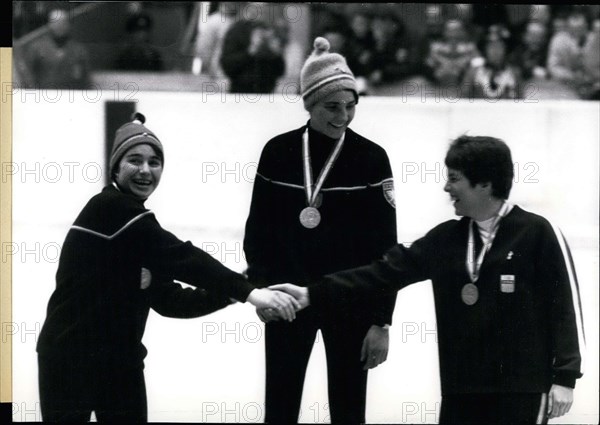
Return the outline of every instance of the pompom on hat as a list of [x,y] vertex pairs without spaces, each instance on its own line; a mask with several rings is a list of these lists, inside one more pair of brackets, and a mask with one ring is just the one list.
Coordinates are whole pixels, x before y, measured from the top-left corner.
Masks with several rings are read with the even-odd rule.
[[322,37],[317,37],[314,42],[314,49],[311,55],[307,59],[302,68],[300,76],[300,87],[305,109],[310,111],[315,104],[329,95],[335,92],[345,90],[349,90],[354,93],[356,101],[358,102],[358,93],[356,80],[345,59],[341,54],[329,52],[330,44],[328,40]]
[[160,141],[155,134],[142,124],[146,121],[144,114],[137,112],[131,116],[131,121],[123,125],[116,131],[109,163],[109,170],[111,177],[114,176],[115,170],[125,153],[133,147],[142,144],[147,144],[152,146],[164,165],[164,156],[163,147]]

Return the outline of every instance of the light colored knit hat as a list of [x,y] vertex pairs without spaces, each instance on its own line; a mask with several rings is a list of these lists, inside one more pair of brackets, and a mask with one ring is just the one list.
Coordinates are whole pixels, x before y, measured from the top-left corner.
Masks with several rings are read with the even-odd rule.
[[137,145],[144,144],[148,144],[153,147],[164,165],[164,159],[163,146],[155,134],[143,125],[145,122],[145,116],[137,111],[132,116],[132,121],[123,125],[116,131],[109,163],[109,170],[111,178],[114,174],[115,169],[123,156],[129,149]]
[[329,52],[330,44],[328,40],[322,37],[317,37],[314,42],[314,49],[303,65],[300,76],[300,87],[305,109],[309,111],[316,103],[332,93],[343,90],[349,90],[353,92],[358,103],[358,94],[356,80],[345,59],[341,54]]

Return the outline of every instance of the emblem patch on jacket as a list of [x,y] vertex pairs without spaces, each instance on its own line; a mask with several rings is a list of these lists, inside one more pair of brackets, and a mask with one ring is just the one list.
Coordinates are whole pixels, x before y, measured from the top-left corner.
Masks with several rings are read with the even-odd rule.
[[382,187],[384,196],[388,203],[394,208],[396,208],[395,203],[395,195],[393,179],[389,179],[389,180],[384,181]]

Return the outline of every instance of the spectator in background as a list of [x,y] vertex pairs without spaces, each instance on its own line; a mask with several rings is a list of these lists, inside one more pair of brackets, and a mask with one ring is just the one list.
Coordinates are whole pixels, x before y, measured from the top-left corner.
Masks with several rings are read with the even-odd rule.
[[374,40],[372,32],[371,17],[364,10],[359,10],[351,16],[349,28],[348,47],[347,52],[338,52],[346,56],[349,66],[353,71],[356,77],[365,77],[369,74],[374,56],[373,54]]
[[195,56],[200,58],[201,62],[201,72],[215,78],[223,78],[225,74],[220,64],[220,59],[222,51],[224,38],[227,32],[238,16],[245,2],[218,2],[217,10],[209,15],[205,22],[198,22],[201,26],[195,44]]
[[485,34],[485,29],[488,27],[482,28],[475,19],[473,4],[454,4],[443,4],[443,10],[444,16],[446,21],[451,19],[458,20],[462,22],[466,32],[469,34],[471,39],[477,44],[482,40]]
[[121,48],[118,56],[116,65],[117,69],[127,71],[164,71],[164,64],[161,53],[156,47],[151,44],[151,32],[153,24],[151,17],[146,12],[139,12],[130,16],[127,20],[126,29],[129,39],[126,45]]
[[470,64],[471,60],[479,55],[476,45],[468,36],[462,22],[458,20],[448,20],[444,26],[443,39],[439,41],[434,41],[430,48],[429,55],[426,60],[426,65],[430,70],[429,74],[433,77],[433,82],[443,86],[448,86],[460,84]]
[[494,25],[501,25],[507,28],[509,19],[506,4],[475,3],[472,7],[472,24],[477,28],[476,33],[483,37],[476,41],[482,41],[487,35],[487,29]]
[[359,95],[366,95],[369,90],[367,79],[369,69],[372,55],[363,55],[362,60],[367,59],[363,65],[360,64],[361,56],[360,51],[353,48],[351,38],[350,30],[340,21],[334,21],[326,25],[319,34],[328,41],[330,45],[329,52],[333,53],[337,53],[345,57],[347,64],[359,67],[359,72],[354,74]]
[[592,24],[592,30],[585,44],[583,54],[583,61],[584,83],[580,88],[579,93],[582,98],[592,100],[600,100],[600,18],[596,18]]
[[[333,3],[315,3],[311,8],[311,17],[312,21],[311,26],[312,30],[311,39],[319,36],[324,37],[330,33],[335,33],[338,40],[332,39],[328,39],[331,49],[335,49],[339,53],[346,49],[350,33],[349,20],[345,14],[341,13],[339,6],[332,7]],[[309,50],[306,54],[310,54]],[[342,44],[345,47],[341,48]]]
[[511,35],[511,38],[508,46],[510,51],[514,50],[522,41],[522,36],[525,32],[527,27],[530,22],[534,21],[538,22],[547,27],[549,27],[551,18],[551,10],[549,5],[514,4],[505,5],[507,21],[505,26]]
[[330,24],[325,26],[319,34],[329,42],[330,46],[330,52],[339,54],[346,57],[350,56],[352,52],[350,46],[348,29],[344,25],[338,24]]
[[463,93],[469,93],[469,97],[489,99],[517,99],[521,97],[520,89],[521,85],[521,78],[519,70],[508,63],[507,58],[507,44],[510,37],[509,31],[505,27],[497,25],[492,25],[489,29],[483,46],[484,56],[483,63],[471,67],[465,76],[463,83]]
[[474,17],[473,4],[457,4],[459,3],[454,4],[450,3],[445,6],[452,10],[453,16],[465,23],[467,26],[472,25]]
[[230,93],[270,93],[274,91],[277,81],[285,73],[285,63],[283,55],[283,44],[272,26],[262,21],[247,20],[243,19],[233,24],[225,35],[220,63],[225,73],[230,80]]
[[442,6],[439,4],[427,4],[425,10],[425,16],[426,34],[427,38],[431,41],[436,41],[441,39],[443,35],[444,27],[445,20],[444,19]]
[[577,10],[571,12],[567,18],[567,29],[554,34],[550,42],[548,56],[547,67],[551,78],[566,84],[577,90],[577,87],[583,83],[585,79],[585,72],[583,64],[584,47],[588,38],[588,25],[586,17],[582,12]]
[[331,24],[324,27],[320,33],[323,38],[327,39],[330,45],[330,52],[340,54],[344,56],[350,55],[350,50],[348,38],[348,31],[343,26],[336,24]]
[[34,41],[24,54],[24,64],[19,69],[23,84],[27,87],[39,89],[43,88],[66,89],[88,89],[90,84],[90,62],[88,50],[83,44],[73,39],[70,18],[68,10],[53,8],[48,11],[48,32],[38,39]]
[[552,36],[556,36],[558,34],[562,32],[568,32],[567,19],[567,14],[561,12],[553,15],[551,23],[552,29]]
[[369,81],[371,85],[376,85],[395,82],[411,75],[414,71],[414,61],[409,42],[406,36],[404,24],[395,14],[386,14],[384,15],[375,15],[372,21],[371,26],[374,39],[373,58],[371,62],[372,69],[369,75]]
[[547,27],[540,22],[536,21],[530,21],[527,25],[520,42],[510,56],[510,62],[515,66],[520,68],[524,80],[535,78],[547,78],[547,73],[546,66],[547,60],[548,42]]
[[12,18],[13,40],[17,40],[21,37],[41,27],[46,23],[49,4],[39,1],[12,1],[13,14]]
[[432,70],[427,66],[426,61],[430,54],[430,50],[434,43],[442,40],[443,30],[444,26],[443,11],[440,4],[427,4],[425,7],[424,25],[425,24],[424,34],[420,37],[417,43],[417,56],[419,60],[417,72],[430,80],[433,80]]
[[552,17],[552,12],[549,5],[545,4],[540,4],[536,5],[531,5],[529,15],[529,22],[537,22],[541,24],[547,28],[551,25]]

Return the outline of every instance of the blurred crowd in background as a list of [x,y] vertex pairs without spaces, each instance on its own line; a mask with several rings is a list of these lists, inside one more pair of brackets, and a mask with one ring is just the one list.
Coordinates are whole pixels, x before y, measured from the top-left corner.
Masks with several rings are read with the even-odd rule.
[[223,83],[220,87],[231,93],[275,93],[286,83],[286,90],[297,86],[301,64],[312,49],[312,41],[317,36],[327,37],[332,50],[345,56],[358,81],[363,95],[396,95],[407,92],[407,87],[426,86],[448,90],[447,96],[495,99],[526,99],[528,86],[548,91],[550,98],[600,99],[600,7],[593,5],[541,5],[393,3],[296,3],[208,2],[90,2],[86,4],[63,2],[13,2],[14,81],[24,87],[85,89],[94,85],[98,75],[117,76],[121,73],[155,73],[167,76],[176,75],[193,90],[193,80]]

